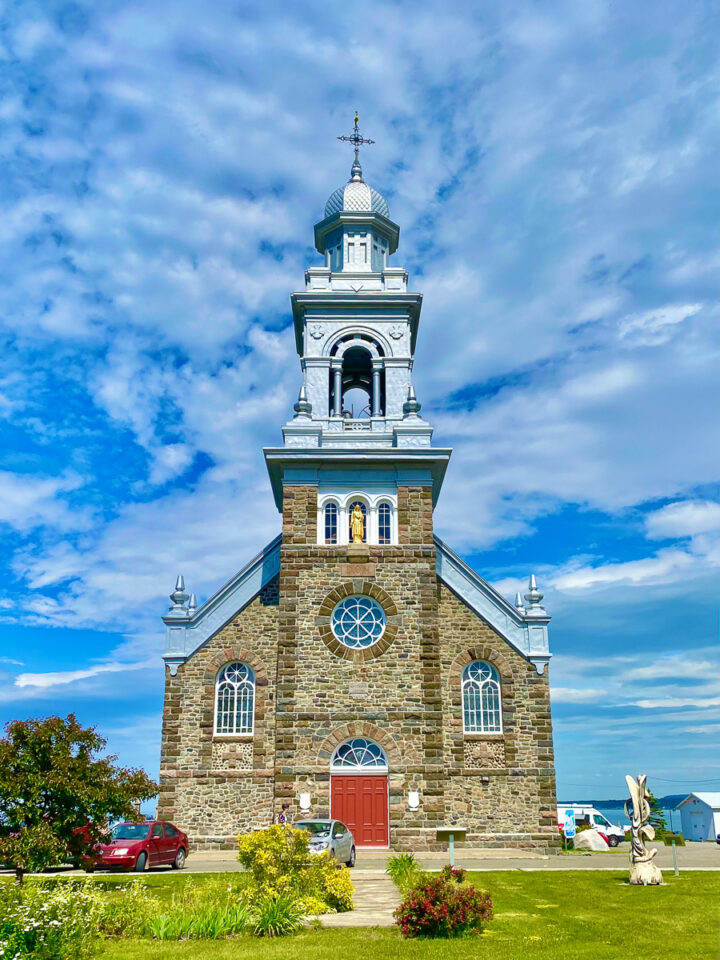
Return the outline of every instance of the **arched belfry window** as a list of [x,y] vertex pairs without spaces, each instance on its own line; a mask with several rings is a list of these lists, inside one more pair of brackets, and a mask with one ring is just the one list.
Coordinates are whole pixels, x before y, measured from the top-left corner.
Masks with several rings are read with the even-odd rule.
[[501,696],[500,677],[495,667],[485,661],[475,661],[466,666],[462,675],[463,720],[465,733],[502,733]]
[[[362,516],[362,542],[367,542],[367,506],[360,500],[354,500],[348,506],[347,514],[348,518],[348,542],[351,543],[355,542],[353,532],[353,517],[360,517],[355,512],[355,508],[358,507]],[[357,518],[355,522],[359,525]]]
[[324,540],[325,544],[338,544],[338,505],[334,501],[330,501],[325,505],[324,512]]
[[216,687],[215,733],[224,735],[253,734],[255,687],[255,676],[251,667],[245,663],[235,662],[226,665],[217,676]]
[[338,746],[333,755],[331,762],[331,772],[340,773],[361,772],[365,774],[383,774],[388,772],[388,764],[386,754],[378,744],[365,738],[353,738]]

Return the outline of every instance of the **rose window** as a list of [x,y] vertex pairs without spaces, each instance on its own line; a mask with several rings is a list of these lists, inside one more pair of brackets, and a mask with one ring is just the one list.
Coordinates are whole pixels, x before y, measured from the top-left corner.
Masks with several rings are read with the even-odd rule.
[[385,631],[386,621],[385,612],[379,603],[366,595],[348,597],[338,603],[333,611],[331,618],[331,628],[336,639],[349,648],[358,649],[367,648],[379,640]]

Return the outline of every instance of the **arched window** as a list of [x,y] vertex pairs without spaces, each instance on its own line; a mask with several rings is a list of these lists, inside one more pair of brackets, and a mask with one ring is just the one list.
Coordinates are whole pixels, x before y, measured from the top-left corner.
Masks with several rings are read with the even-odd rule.
[[464,732],[469,733],[502,733],[501,698],[501,688],[499,675],[495,667],[485,661],[476,661],[465,666],[462,677],[462,693]]
[[219,673],[216,684],[215,734],[252,734],[254,717],[255,675],[251,667],[244,663],[236,662],[226,665]]
[[387,773],[388,769],[387,758],[382,748],[373,741],[363,738],[353,738],[338,746],[333,755],[331,762],[331,772],[346,773],[355,770],[360,770],[364,773]]
[[353,518],[353,512],[356,506],[359,506],[361,512],[363,517],[362,532],[362,542],[367,542],[367,509],[365,504],[359,500],[353,500],[348,506],[347,512],[348,516],[348,542],[353,543],[354,541],[352,528]]
[[385,502],[381,502],[378,508],[378,544],[390,544],[392,537],[392,516],[390,503]]
[[324,510],[324,540],[325,544],[337,544],[338,540],[338,507],[336,503],[332,501],[326,504]]

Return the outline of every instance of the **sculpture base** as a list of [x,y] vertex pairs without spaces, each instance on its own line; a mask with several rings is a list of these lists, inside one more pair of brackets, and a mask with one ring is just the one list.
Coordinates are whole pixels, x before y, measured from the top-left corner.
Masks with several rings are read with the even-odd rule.
[[640,861],[630,864],[629,883],[632,885],[655,885],[662,884],[662,874],[660,868],[656,866],[653,861]]

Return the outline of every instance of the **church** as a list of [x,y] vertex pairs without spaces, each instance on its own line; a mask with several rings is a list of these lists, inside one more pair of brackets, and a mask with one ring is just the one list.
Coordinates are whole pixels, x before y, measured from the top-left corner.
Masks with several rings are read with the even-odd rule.
[[295,342],[303,378],[293,415],[282,428],[283,445],[264,449],[272,493],[282,521],[280,534],[200,607],[179,576],[166,616],[165,683],[158,818],[175,821],[190,836],[194,849],[231,849],[240,833],[271,825],[286,802],[292,819],[333,816],[350,826],[358,847],[425,850],[438,849],[437,829],[451,825],[466,832],[466,846],[548,849],[558,845],[549,680],[548,618],[533,576],[526,594],[510,604],[435,534],[432,519],[452,450],[433,445],[433,428],[423,415],[411,381],[423,296],[408,289],[408,272],[392,263],[400,235],[384,197],[364,180],[359,158],[360,137],[356,119],[350,142],[356,151],[349,181],[331,194],[313,236],[321,264],[307,268],[304,289],[291,295]]

